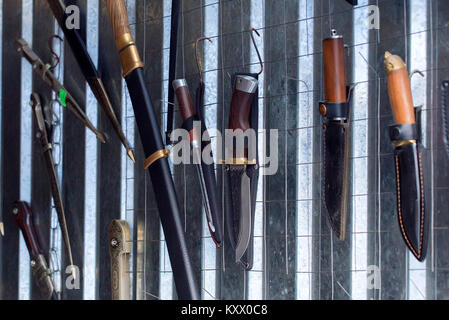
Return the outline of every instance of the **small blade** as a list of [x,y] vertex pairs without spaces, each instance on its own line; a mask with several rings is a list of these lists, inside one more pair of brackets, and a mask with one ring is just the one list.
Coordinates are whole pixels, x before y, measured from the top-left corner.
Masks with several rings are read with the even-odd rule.
[[248,247],[251,235],[251,224],[252,226],[251,217],[251,200],[250,179],[245,171],[242,176],[241,183],[241,197],[240,201],[241,205],[240,210],[240,226],[239,230],[237,243],[236,248],[236,262],[239,262],[245,253]]

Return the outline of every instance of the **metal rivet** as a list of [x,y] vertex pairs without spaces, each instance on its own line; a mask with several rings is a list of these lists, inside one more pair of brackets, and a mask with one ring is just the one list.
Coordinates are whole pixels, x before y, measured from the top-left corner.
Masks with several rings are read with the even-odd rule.
[[17,215],[19,211],[18,208],[14,207],[12,211],[14,215]]
[[323,116],[325,116],[327,112],[327,109],[325,105],[323,104],[321,104],[319,108],[320,114]]
[[33,260],[31,260],[30,263],[31,267],[34,267],[36,264],[37,263]]
[[119,243],[117,239],[115,238],[114,237],[111,241],[111,246],[115,248],[116,247],[118,247]]

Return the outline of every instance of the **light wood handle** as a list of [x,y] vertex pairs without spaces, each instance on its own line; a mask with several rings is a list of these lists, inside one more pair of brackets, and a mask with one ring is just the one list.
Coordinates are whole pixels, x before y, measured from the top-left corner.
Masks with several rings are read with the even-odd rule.
[[344,45],[343,38],[329,38],[324,40],[323,41],[323,53],[324,75],[324,88],[326,101],[334,103],[339,103],[346,102],[347,98],[346,89],[345,60],[344,55]]
[[107,7],[115,37],[116,45],[119,52],[124,78],[137,68],[143,68],[144,65],[140,58],[140,56],[130,31],[128,17],[126,7],[124,0],[107,0]]
[[129,34],[130,32],[128,17],[125,2],[124,0],[106,0],[107,7],[113,30],[116,40],[124,34]]
[[402,59],[396,55],[391,55],[388,51],[385,55],[385,65],[387,73],[388,88],[391,106],[396,124],[413,124],[416,122],[413,104],[410,81],[406,66]]

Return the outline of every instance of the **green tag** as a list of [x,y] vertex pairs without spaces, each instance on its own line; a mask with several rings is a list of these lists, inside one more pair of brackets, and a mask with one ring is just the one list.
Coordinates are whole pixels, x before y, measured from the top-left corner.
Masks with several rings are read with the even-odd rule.
[[66,106],[66,102],[67,92],[65,90],[61,89],[60,89],[59,94],[59,98],[61,103],[65,108]]

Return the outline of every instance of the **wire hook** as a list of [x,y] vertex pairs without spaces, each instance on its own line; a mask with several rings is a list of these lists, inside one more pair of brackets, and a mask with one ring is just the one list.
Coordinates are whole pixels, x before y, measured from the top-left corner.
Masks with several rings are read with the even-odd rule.
[[250,30],[250,34],[252,42],[255,48],[259,61],[261,68],[258,74],[259,76],[262,73],[264,68],[263,65],[262,59],[259,51],[254,38],[253,33],[253,32],[257,34],[258,37],[260,37],[260,35],[258,31],[254,28],[251,28]]
[[57,67],[60,62],[60,57],[54,50],[54,46],[53,48],[55,38],[61,41],[62,42],[64,41],[62,37],[57,34],[53,34],[55,35],[50,36],[48,40],[48,43],[49,49],[52,55],[55,60],[55,63],[50,66],[50,70],[52,71]]
[[199,58],[198,49],[198,43],[201,41],[208,40],[211,44],[212,42],[212,40],[210,38],[206,37],[201,37],[197,39],[195,43],[195,55],[198,71],[199,69],[200,82],[203,83],[202,70],[202,65]]

